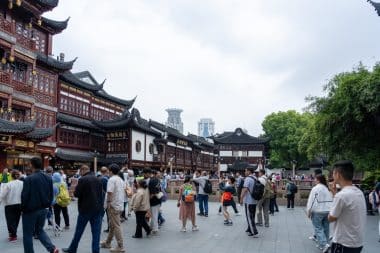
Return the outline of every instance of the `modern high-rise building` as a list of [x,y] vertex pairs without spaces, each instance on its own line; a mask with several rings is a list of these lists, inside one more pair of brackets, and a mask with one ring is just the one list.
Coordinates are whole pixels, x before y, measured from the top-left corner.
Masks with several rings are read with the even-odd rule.
[[210,118],[202,118],[204,119],[200,119],[200,120],[198,123],[198,135],[203,137],[206,138],[211,136],[214,135],[215,129],[215,122]]
[[168,118],[166,124],[168,126],[177,130],[181,133],[183,133],[183,123],[181,119],[181,113],[184,111],[181,109],[174,108],[170,108],[166,110],[168,113]]

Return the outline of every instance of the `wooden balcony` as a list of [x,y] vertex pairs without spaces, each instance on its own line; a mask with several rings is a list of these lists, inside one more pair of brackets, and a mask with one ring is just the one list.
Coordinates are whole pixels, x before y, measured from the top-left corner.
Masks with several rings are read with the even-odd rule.
[[22,35],[16,34],[17,42],[20,45],[26,48],[27,49],[34,51],[36,50],[36,45],[35,41],[34,41],[31,39],[23,37]]
[[11,22],[1,17],[0,18],[0,28],[1,30],[11,34],[15,33],[14,32],[13,26]]
[[6,72],[0,71],[0,83],[2,83],[10,85],[11,79],[11,74]]
[[30,95],[32,95],[33,91],[33,86],[31,85],[27,85],[26,83],[17,81],[15,80],[12,81],[12,82],[14,90]]

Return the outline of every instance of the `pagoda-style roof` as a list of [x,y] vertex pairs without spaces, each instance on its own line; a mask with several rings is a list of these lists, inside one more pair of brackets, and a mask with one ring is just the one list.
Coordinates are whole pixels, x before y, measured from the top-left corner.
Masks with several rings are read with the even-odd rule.
[[92,121],[78,117],[62,113],[57,113],[57,122],[75,126],[82,127],[90,129],[102,131],[97,126],[92,123]]
[[188,137],[179,132],[178,130],[165,125],[155,121],[151,120],[149,122],[150,126],[155,128],[163,132],[166,132],[168,136],[172,136],[179,139],[185,140],[191,142],[193,141]]
[[54,35],[60,33],[67,28],[68,24],[68,22],[70,18],[65,19],[67,20],[61,21],[57,21],[53,20],[43,17],[41,17],[42,24],[43,26],[48,28],[52,30]]
[[67,62],[60,61],[52,57],[45,55],[41,53],[37,53],[37,62],[50,68],[51,69],[52,68],[57,71],[60,72],[67,71],[71,69],[72,69],[74,63],[77,59],[76,57],[74,60]]
[[142,131],[150,133],[154,135],[158,136],[162,135],[160,133],[150,128],[149,122],[141,117],[139,111],[135,108],[133,108],[131,113],[126,109],[120,117],[111,120],[91,121],[98,127],[106,130],[123,129],[129,128],[129,127],[141,130]]
[[132,108],[133,105],[136,99],[136,96],[134,99],[130,100],[126,100],[113,96],[109,94],[103,89],[104,87],[105,79],[100,85],[98,82],[89,71],[81,71],[83,72],[74,73],[75,76],[82,81],[87,83],[88,84],[96,86],[102,85],[102,89],[95,91],[94,94],[95,95],[105,99],[110,100],[129,109]]
[[76,150],[72,149],[60,148],[56,148],[55,155],[57,157],[63,160],[73,161],[78,162],[91,162],[94,160],[95,154],[95,153],[87,151]]
[[59,0],[33,0],[37,3],[42,6],[47,8],[52,9],[58,6]]
[[42,140],[47,138],[53,135],[54,133],[54,131],[57,125],[53,126],[55,127],[45,128],[36,128],[32,131],[26,134],[26,138],[36,140]]
[[367,0],[375,9],[378,15],[380,16],[380,3],[375,2],[370,0]]
[[34,130],[36,122],[35,120],[26,122],[15,122],[3,119],[0,119],[0,133],[7,134],[25,134],[30,132]]
[[234,132],[226,132],[222,134],[213,136],[212,139],[213,139],[215,144],[264,144],[268,142],[268,139],[264,138],[259,138],[251,136],[244,132],[241,128],[237,128]]
[[203,137],[192,134],[188,134],[188,136],[192,141],[193,143],[199,145],[197,146],[203,147],[214,148],[214,144],[208,141]]
[[97,84],[91,84],[87,82],[83,81],[76,76],[76,75],[69,71],[66,72],[60,75],[60,78],[64,81],[68,83],[77,87],[85,89],[89,91],[94,92],[98,91],[102,89],[104,83],[100,84],[96,83]]

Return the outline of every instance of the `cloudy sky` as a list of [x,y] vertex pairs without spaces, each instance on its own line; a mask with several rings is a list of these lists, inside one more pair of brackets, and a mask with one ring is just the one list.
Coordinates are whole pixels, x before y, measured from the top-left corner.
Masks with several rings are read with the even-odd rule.
[[73,71],[89,70],[100,81],[107,77],[105,89],[111,94],[127,99],[138,96],[135,106],[139,109],[143,117],[165,122],[167,116],[165,109],[171,107],[182,108],[185,132],[197,132],[197,121],[203,117],[210,117],[214,119],[217,131],[233,130],[237,127],[246,128],[252,136],[262,133],[261,123],[265,116],[273,112],[295,109],[301,111],[305,106],[304,98],[309,95],[322,95],[322,87],[336,73],[350,70],[361,61],[371,67],[380,57],[380,18],[365,0],[320,0],[316,1],[294,0],[149,0],[62,0],[57,8],[44,16],[60,20],[70,17],[69,27],[61,34],[55,36],[53,50],[55,56],[64,51],[67,60],[79,57]]

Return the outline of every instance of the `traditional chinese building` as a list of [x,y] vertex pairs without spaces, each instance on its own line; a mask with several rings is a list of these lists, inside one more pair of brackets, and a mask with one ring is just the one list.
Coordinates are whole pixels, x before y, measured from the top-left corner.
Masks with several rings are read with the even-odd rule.
[[253,166],[264,165],[267,155],[268,140],[266,139],[254,137],[244,132],[241,128],[237,128],[234,132],[225,132],[221,134],[217,135],[213,137],[215,148],[218,153],[221,171],[225,171],[229,170],[233,171],[245,169],[248,166]]
[[[128,137],[126,132],[119,132],[116,125],[106,124],[115,121],[114,118],[119,118],[124,116],[123,112],[127,112],[132,106],[135,100],[125,100],[112,96],[105,92],[103,88],[105,81],[100,83],[87,71],[76,73],[68,71],[59,75],[58,96],[58,100],[59,104],[57,118],[59,125],[56,132],[57,148],[55,154],[55,166],[67,169],[77,167],[74,165],[85,163],[92,164],[96,156],[99,163],[105,163],[106,154],[123,154],[127,151],[126,144]],[[124,156],[119,156],[118,162]],[[103,120],[104,122],[104,129],[102,125]],[[115,161],[110,159],[109,161]]]
[[43,158],[46,166],[54,153],[56,145],[54,134],[56,122],[57,104],[57,93],[58,75],[71,69],[74,61],[66,62],[57,60],[50,56],[52,53],[53,35],[62,32],[67,26],[67,21],[56,21],[45,18],[41,15],[57,6],[58,0],[20,0],[14,1],[0,1],[0,138],[0,168],[8,167],[23,169],[26,160],[32,156],[39,156]]

